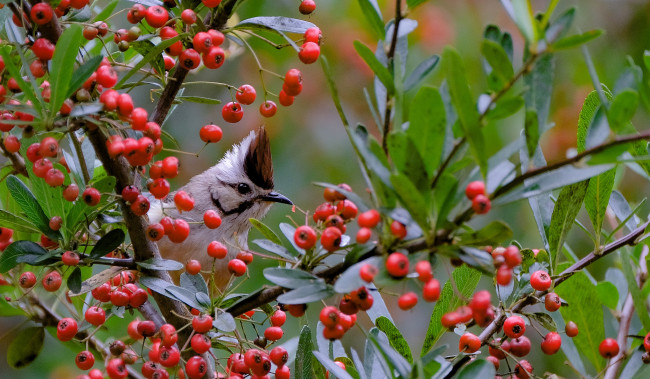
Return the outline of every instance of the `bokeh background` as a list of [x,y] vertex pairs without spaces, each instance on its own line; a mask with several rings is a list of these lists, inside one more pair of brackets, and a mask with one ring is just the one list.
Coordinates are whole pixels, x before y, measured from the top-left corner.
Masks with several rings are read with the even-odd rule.
[[[226,82],[238,86],[248,82],[258,90],[258,99],[253,105],[245,107],[244,119],[236,125],[226,124],[221,117],[221,106],[190,103],[180,104],[164,125],[164,130],[175,137],[183,151],[196,152],[203,146],[197,134],[202,125],[213,122],[221,126],[224,132],[223,140],[204,149],[199,157],[181,154],[182,172],[172,183],[174,189],[217,162],[227,149],[260,124],[265,124],[272,141],[276,189],[291,198],[300,209],[313,210],[322,200],[322,190],[311,183],[319,181],[350,184],[357,193],[364,194],[365,187],[356,159],[332,102],[319,64],[307,66],[300,63],[295,52],[290,49],[277,50],[251,38],[251,43],[264,67],[283,75],[289,68],[297,67],[303,72],[304,90],[290,108],[281,107],[275,117],[266,120],[256,111],[262,101],[262,89],[257,65],[250,53],[243,51],[241,55],[229,58],[219,71],[199,70],[188,75],[188,81]],[[515,44],[515,67],[520,66],[523,41],[498,0],[470,0],[426,2],[407,16],[418,21],[418,27],[409,37],[410,56],[406,66],[411,69],[428,56],[441,53],[444,46],[453,44],[464,58],[475,96],[485,89],[484,74],[481,69],[479,46],[485,26],[495,24],[512,33]],[[612,89],[629,58],[640,64],[650,36],[650,2],[639,0],[578,0],[561,1],[556,14],[572,6],[578,7],[573,33],[602,27],[607,33],[588,45],[602,82]],[[330,62],[350,124],[363,123],[376,135],[377,130],[363,96],[364,87],[372,93],[372,73],[355,53],[352,42],[358,39],[372,47],[376,46],[356,1],[317,0],[317,11],[306,19],[318,25],[324,34],[322,52]],[[548,161],[561,160],[575,145],[578,115],[584,98],[593,88],[580,51],[558,52],[550,120],[556,125],[543,136],[543,149]],[[81,373],[74,366],[73,358],[76,351],[63,347],[49,335],[41,356],[29,367],[16,372],[7,366],[5,359],[0,359],[0,378],[69,378]],[[420,351],[433,306],[423,302],[411,311],[403,312],[396,308],[396,297],[384,295],[384,300],[415,354]],[[526,201],[493,210],[481,223],[493,219],[502,219],[512,226],[516,239],[526,246],[539,249],[541,242]],[[242,19],[263,15],[302,17],[297,11],[299,0],[257,1],[245,2],[237,16]],[[646,196],[638,176],[628,171],[617,178],[620,190],[634,207]],[[547,369],[571,378],[574,374],[562,363],[566,358],[560,353],[552,359],[533,353],[530,360],[539,375]],[[490,138],[495,149],[518,136],[521,125],[506,122],[491,128]],[[222,86],[189,85],[183,95],[204,96],[229,101],[231,95]],[[2,318],[0,322],[0,356],[6,356],[6,347],[23,319]],[[305,217],[299,212],[291,213],[289,207],[276,205],[264,221],[278,232],[277,225],[290,217],[299,222]],[[290,319],[285,329],[285,341],[297,334],[302,324],[309,322],[314,331],[319,306],[308,310],[308,317],[300,320]],[[579,257],[587,254],[592,246],[585,234],[575,227],[568,242]],[[250,269],[252,278],[241,288],[254,289],[263,284],[260,273],[263,267],[274,264],[257,259]],[[151,87],[144,86],[131,92],[137,105],[153,110]],[[614,256],[596,264],[592,272],[596,278],[602,278],[607,267],[616,263]],[[342,343],[363,352],[361,335],[348,333]],[[272,92],[279,92],[282,81],[266,73],[264,77],[267,88]],[[394,6],[393,1],[378,0],[386,21],[391,17]],[[450,346],[448,353],[455,354],[458,336],[450,333],[441,340]],[[127,320],[112,319],[111,323],[126,335]],[[443,281],[447,276],[447,264],[441,264],[434,273]],[[439,85],[442,77],[438,69],[427,79],[430,84]],[[608,336],[613,334],[610,311],[605,311]],[[637,114],[639,128],[647,127],[647,114]],[[546,9],[549,1],[532,1],[536,10]],[[366,328],[371,327],[368,318],[360,313],[359,322]],[[114,20],[114,26],[128,26],[122,15]],[[539,345],[539,337],[530,333],[533,346]],[[480,286],[490,288],[490,281],[483,279]],[[123,1],[118,8],[130,7],[131,2]]]

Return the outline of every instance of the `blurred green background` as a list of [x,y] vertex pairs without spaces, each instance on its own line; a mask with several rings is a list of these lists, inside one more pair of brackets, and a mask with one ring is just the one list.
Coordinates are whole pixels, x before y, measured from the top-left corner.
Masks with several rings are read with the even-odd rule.
[[[187,81],[206,81],[225,82],[238,86],[247,82],[257,89],[258,97],[254,105],[246,106],[243,121],[234,125],[225,123],[221,117],[221,105],[186,103],[178,107],[163,127],[177,139],[182,150],[194,152],[203,147],[197,133],[204,124],[214,122],[222,127],[225,136],[220,143],[208,146],[198,158],[188,155],[178,155],[183,168],[178,178],[172,181],[172,190],[217,162],[228,148],[260,124],[265,124],[271,136],[275,171],[276,190],[290,197],[300,209],[312,210],[322,201],[321,190],[311,184],[317,181],[350,184],[357,193],[364,194],[365,186],[353,152],[332,102],[319,63],[307,66],[300,63],[295,52],[289,49],[278,51],[258,41],[250,40],[264,68],[283,74],[290,68],[297,67],[303,72],[304,89],[291,108],[281,107],[275,117],[268,119],[262,117],[257,110],[262,101],[262,89],[256,64],[249,52],[227,60],[223,67],[216,71],[200,70],[189,75]],[[418,21],[419,26],[409,37],[409,60],[406,66],[411,69],[427,56],[440,53],[445,45],[455,45],[465,62],[475,96],[486,88],[481,66],[479,46],[485,26],[495,24],[512,33],[515,44],[515,62],[521,62],[522,41],[513,23],[496,0],[460,0],[456,1],[428,1],[407,16]],[[375,44],[356,1],[320,0],[315,13],[306,18],[320,27],[324,36],[322,52],[330,62],[350,124],[361,122],[374,134],[378,134],[363,95],[364,86],[372,93],[372,74],[355,52],[351,42],[360,40],[374,48]],[[573,33],[602,27],[607,33],[588,45],[602,82],[612,88],[630,58],[639,63],[648,45],[650,2],[638,0],[582,0],[578,1],[561,1],[556,14],[571,6],[578,7]],[[543,136],[544,152],[549,162],[563,158],[575,145],[578,114],[585,96],[593,89],[580,51],[558,52],[550,121],[556,126]],[[74,367],[74,351],[64,348],[49,335],[43,352],[30,367],[17,371],[7,367],[5,359],[0,360],[0,378],[70,378],[81,372]],[[478,221],[477,225],[496,219],[505,220],[513,229],[515,238],[525,246],[539,249],[541,241],[526,201],[496,209]],[[414,353],[420,351],[433,306],[422,302],[411,311],[403,312],[396,308],[396,296],[383,296],[395,321],[409,342]],[[248,1],[239,10],[239,19],[265,15],[277,15],[300,18],[298,11],[299,0],[273,0],[269,1]],[[487,127],[494,150],[518,136],[521,126],[508,119],[501,124]],[[573,372],[563,364],[565,357],[560,353],[550,359],[537,353],[529,357],[537,374],[549,370],[570,377]],[[619,179],[619,189],[634,207],[646,194],[638,183],[639,176],[628,171]],[[204,85],[191,85],[183,94],[218,98],[227,103],[231,97],[223,87]],[[3,318],[0,322],[0,356],[6,356],[5,349],[23,319]],[[301,323],[309,322],[314,331],[319,306],[313,306],[302,320],[290,319],[285,328],[285,341],[298,333]],[[277,205],[264,221],[274,228],[288,216],[300,223],[304,216],[298,212],[292,214],[289,207]],[[578,256],[586,255],[593,248],[588,237],[575,227],[568,241]],[[242,288],[255,289],[262,285],[260,269],[273,263],[257,260],[250,269],[252,278]],[[136,105],[152,110],[154,105],[150,100],[150,87],[146,86],[132,91]],[[603,278],[606,268],[615,263],[615,254],[595,264],[592,272],[596,278]],[[363,351],[360,334],[347,333],[343,345]],[[282,81],[270,75],[265,75],[266,86],[272,92],[279,92]],[[378,0],[386,21],[391,17],[395,2]],[[449,354],[455,354],[458,336],[448,333],[439,343],[450,343]],[[435,274],[443,281],[448,275],[449,266],[441,260]],[[613,335],[611,314],[606,310],[606,335]],[[427,81],[436,86],[442,81],[437,69]],[[127,322],[113,319],[112,323],[125,335]],[[546,9],[549,1],[533,1],[534,10]],[[371,326],[366,315],[359,313],[359,322],[365,327]],[[123,16],[117,16],[114,25],[127,26]],[[533,346],[539,345],[540,337],[529,333]],[[491,288],[490,280],[483,279],[480,287]],[[637,114],[638,120],[647,120],[646,114]],[[131,3],[124,1],[118,8],[129,7]],[[636,122],[643,127],[647,122]]]

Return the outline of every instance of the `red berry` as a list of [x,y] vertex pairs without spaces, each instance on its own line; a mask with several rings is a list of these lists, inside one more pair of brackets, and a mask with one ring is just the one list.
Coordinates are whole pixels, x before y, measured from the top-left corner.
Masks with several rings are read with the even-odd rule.
[[192,25],[197,22],[197,17],[195,12],[191,9],[184,9],[181,14],[181,18],[184,23],[188,25]]
[[72,251],[67,251],[62,254],[62,263],[68,266],[75,266],[79,263],[80,259],[79,255],[76,253]]
[[93,354],[89,351],[82,351],[77,355],[75,359],[75,363],[79,369],[84,370],[88,370],[94,365],[95,359]]
[[166,234],[170,240],[175,243],[181,243],[189,236],[190,230],[189,224],[185,220],[181,219],[175,219],[174,222],[173,229],[172,233],[166,233]]
[[282,338],[283,334],[283,331],[281,327],[273,326],[267,328],[264,332],[264,337],[268,340],[272,341],[276,341]]
[[49,169],[44,178],[46,183],[51,187],[55,188],[63,185],[65,178],[64,174],[60,170],[53,168]]
[[177,342],[178,338],[177,330],[173,325],[169,324],[164,324],[160,327],[161,341],[161,346],[173,346]]
[[177,208],[180,212],[185,211],[191,211],[194,207],[194,199],[188,194],[184,191],[177,191],[174,196],[174,202]]
[[527,337],[522,335],[521,337],[515,338],[510,341],[510,352],[514,355],[518,357],[523,357],[529,354],[531,349],[531,342]]
[[549,332],[544,338],[541,344],[541,348],[544,353],[548,355],[552,355],[558,352],[561,346],[561,339],[560,335],[556,332]]
[[283,326],[286,321],[286,314],[284,311],[280,310],[276,310],[270,317],[270,321],[272,326]]
[[139,216],[142,216],[148,213],[150,207],[150,203],[148,199],[143,195],[138,195],[137,199],[131,204],[130,208],[133,213]]
[[468,184],[465,190],[465,193],[468,199],[473,200],[476,196],[481,195],[485,195],[485,186],[484,182],[480,181],[473,181]]
[[304,15],[308,15],[312,13],[315,9],[316,8],[316,4],[314,0],[302,0],[302,1],[299,7],[299,12]]
[[532,366],[528,361],[524,360],[520,360],[515,367],[514,373],[518,379],[528,379],[531,377],[532,371]]
[[208,52],[203,54],[203,62],[206,67],[210,69],[216,69],[222,66],[225,60],[225,54],[224,50],[220,47],[215,44],[213,37],[213,46],[208,51]]
[[283,90],[281,90],[278,96],[279,96],[279,103],[283,106],[287,107],[292,105],[294,101],[294,96],[289,95]]
[[342,234],[341,230],[335,227],[330,226],[323,231],[321,235],[321,244],[325,250],[331,252],[335,251],[340,247]]
[[512,279],[512,269],[505,264],[503,264],[498,268],[496,276],[496,281],[499,285],[504,286],[508,285]]
[[516,246],[508,246],[503,254],[503,255],[505,259],[505,263],[508,267],[513,268],[520,265],[522,261],[522,257],[519,250]]
[[4,139],[4,146],[7,152],[11,154],[15,153],[19,151],[21,146],[21,143],[16,136],[10,135]]
[[207,143],[215,143],[221,140],[223,134],[222,129],[218,126],[213,124],[209,124],[204,126],[200,129],[200,133],[199,133],[201,140]]
[[495,370],[498,370],[500,366],[500,364],[499,359],[495,357],[490,355],[491,356],[487,356],[485,359],[493,364],[495,368]]
[[123,188],[122,193],[121,191],[122,198],[126,201],[131,202],[135,201],[140,193],[139,189],[133,185],[129,185],[129,186]]
[[45,178],[47,174],[53,167],[53,166],[52,162],[45,158],[41,158],[34,162],[32,169],[33,171],[35,176],[45,179]]
[[83,201],[89,206],[95,206],[99,203],[101,199],[101,195],[99,191],[97,189],[90,187],[89,187],[83,192],[82,197]]
[[125,306],[129,304],[129,294],[122,290],[119,289],[113,290],[110,295],[110,303],[116,306]]
[[380,214],[376,209],[372,209],[360,214],[357,220],[360,227],[373,228],[377,226],[380,221]]
[[148,24],[155,28],[159,28],[166,24],[169,19],[169,15],[166,9],[160,6],[151,6],[146,10],[145,18]]
[[461,323],[461,315],[456,312],[449,312],[444,314],[441,318],[441,322],[442,326],[449,329],[450,328],[454,327],[458,324]]
[[74,319],[70,318],[63,318],[58,322],[57,329],[57,338],[63,342],[72,340],[77,333],[78,329],[77,323]]
[[26,289],[31,288],[35,285],[36,281],[36,277],[34,273],[30,271],[25,272],[20,275],[19,279],[19,284],[21,288],[25,288]]
[[[510,352],[510,344],[508,340],[501,342],[502,340],[501,338],[497,338],[491,342],[488,346],[488,350],[490,355],[500,360],[505,359],[506,355],[505,352]],[[494,347],[491,345],[499,346],[500,343],[500,347]]]
[[[280,346],[276,346],[278,347],[273,348],[270,353],[270,359],[272,363],[279,367],[284,365],[287,363],[289,356],[287,351],[284,347]],[[277,372],[276,375],[277,377]]]
[[319,318],[321,322],[325,327],[329,328],[333,327],[339,323],[339,311],[336,307],[332,306],[326,306],[321,310]]
[[62,279],[61,274],[57,271],[51,271],[42,278],[42,284],[45,290],[49,292],[53,292],[57,291],[60,287],[62,283]]
[[407,257],[403,254],[399,252],[394,252],[389,255],[386,261],[386,269],[388,274],[396,278],[403,278],[408,274],[409,270],[409,261]]
[[240,277],[238,276],[243,276],[246,272],[246,263],[241,260],[236,258],[231,260],[228,263],[228,270],[235,276]]
[[374,279],[375,276],[378,272],[378,268],[372,264],[368,263],[361,266],[359,272],[361,279],[367,282],[367,283],[371,283]]
[[418,278],[421,282],[426,283],[432,279],[433,275],[430,262],[425,260],[421,260],[423,261],[418,261],[415,266],[415,270],[418,274]]
[[471,308],[468,306],[461,306],[457,308],[455,312],[460,316],[460,322],[463,323],[467,323],[471,321],[473,316],[473,312]]
[[305,42],[313,42],[319,45],[320,45],[322,37],[322,33],[320,29],[317,27],[313,27],[307,29],[304,34],[304,38]]
[[618,355],[619,351],[619,347],[618,343],[615,339],[611,338],[607,338],[601,342],[599,346],[599,352],[602,357],[606,359],[612,358]]
[[538,291],[546,291],[551,287],[552,281],[550,277],[547,272],[542,270],[538,270],[532,274],[530,279],[530,283],[533,288]]
[[547,311],[552,312],[557,311],[561,306],[561,300],[559,296],[555,293],[552,292],[545,295],[544,304]]
[[358,210],[357,206],[349,200],[343,200],[338,202],[336,207],[336,211],[340,214],[342,218],[347,219],[345,220],[353,219],[357,216]]
[[193,260],[189,260],[186,264],[186,271],[191,275],[195,275],[199,273],[201,269],[201,264],[199,261],[192,259]]
[[106,320],[106,315],[104,309],[97,306],[93,306],[88,308],[85,313],[85,320],[92,325],[97,326],[102,325]]
[[473,353],[479,350],[481,346],[481,341],[479,337],[471,333],[466,333],[461,336],[459,343],[459,351],[467,353]]
[[418,300],[417,295],[413,292],[409,292],[402,294],[398,299],[398,304],[399,308],[406,311],[412,308],[417,304]]
[[55,49],[55,45],[46,38],[38,38],[31,47],[32,51],[36,57],[42,60],[47,61],[52,59]]
[[225,35],[221,32],[219,30],[213,29],[209,29],[207,33],[211,35],[213,46],[220,46],[225,40]]
[[[644,338],[643,343],[644,347],[646,351],[646,352],[650,351],[650,331]],[[577,330],[577,325],[576,328]]]
[[297,246],[303,249],[309,249],[313,247],[316,243],[318,237],[314,229],[306,225],[298,227],[295,231],[294,236],[294,240]]
[[488,197],[484,195],[476,195],[472,200],[472,207],[474,211],[478,214],[484,214],[488,213],[491,208],[491,203]]
[[201,58],[200,53],[193,49],[186,49],[180,54],[179,59],[179,64],[187,70],[191,70],[197,68],[201,62]]
[[240,121],[243,117],[243,110],[240,104],[236,102],[229,102],[223,106],[222,111],[222,116],[225,121],[231,123],[236,123]]
[[204,5],[208,8],[214,8],[218,6],[221,2],[221,0],[201,0]]
[[526,329],[524,319],[516,315],[512,316],[508,317],[505,321],[503,325],[503,330],[506,335],[511,338],[516,338],[523,335]]
[[273,101],[267,100],[261,104],[259,110],[261,115],[268,118],[273,116],[276,114],[277,110],[277,106]]
[[356,314],[359,310],[357,304],[353,301],[349,295],[345,295],[341,300],[339,304],[339,310],[344,314],[349,315]]
[[205,32],[198,32],[193,38],[193,46],[196,51],[200,53],[204,53],[208,51],[212,46],[212,39],[209,33]]
[[228,253],[227,247],[221,243],[217,241],[212,241],[208,246],[207,250],[207,254],[211,257],[213,258],[222,259],[226,257]]
[[334,340],[342,338],[345,332],[345,330],[342,325],[338,324],[337,323],[334,327],[328,328],[324,328],[323,330],[323,334],[324,338],[330,340]]
[[180,353],[179,349],[175,346],[171,346],[169,347],[165,346],[161,346],[158,355],[159,363],[165,367],[173,367],[177,365],[180,361]]
[[364,244],[369,241],[372,235],[372,230],[368,228],[360,228],[357,232],[356,236],[355,238],[357,243],[362,244]]
[[48,3],[38,3],[33,5],[30,13],[31,19],[35,24],[39,25],[43,25],[49,22],[52,18],[54,13],[51,7]]
[[149,320],[144,320],[146,321],[140,321],[137,325],[137,330],[138,334],[143,336],[145,337],[149,337],[153,336],[156,332],[156,327],[154,322]]
[[206,334],[196,333],[192,338],[190,343],[192,348],[195,352],[199,354],[203,354],[211,348],[211,340],[204,335]]
[[433,278],[426,283],[423,288],[423,292],[422,296],[424,300],[429,302],[433,302],[438,300],[440,296],[440,284],[437,279]]
[[243,84],[245,85],[240,86],[236,94],[236,98],[239,103],[246,105],[250,105],[255,101],[256,97],[256,92],[253,86],[247,84]]
[[163,159],[162,164],[162,176],[166,178],[175,178],[178,174],[179,164],[178,157],[170,156]]
[[317,61],[320,54],[320,46],[313,42],[305,42],[302,46],[299,52],[299,58],[303,63],[307,64],[311,64]]
[[390,226],[391,232],[396,238],[401,239],[405,238],[407,234],[407,231],[405,225],[396,220],[392,222]]
[[103,65],[98,68],[96,72],[97,76],[96,75],[96,80],[98,84],[105,88],[110,88],[114,87],[117,83],[119,78],[117,73],[111,66]]
[[207,362],[200,356],[192,356],[187,362],[185,368],[185,372],[190,379],[201,379],[206,375],[208,368]]
[[170,190],[170,184],[166,179],[162,178],[157,178],[159,179],[154,180],[149,187],[151,194],[157,199],[163,199],[169,194]]

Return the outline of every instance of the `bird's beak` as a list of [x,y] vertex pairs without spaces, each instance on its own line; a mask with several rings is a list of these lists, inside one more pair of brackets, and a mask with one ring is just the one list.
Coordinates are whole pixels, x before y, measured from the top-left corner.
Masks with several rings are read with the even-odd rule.
[[261,200],[269,202],[283,203],[286,204],[293,205],[293,202],[288,198],[281,194],[277,192],[273,191],[263,196],[261,196]]

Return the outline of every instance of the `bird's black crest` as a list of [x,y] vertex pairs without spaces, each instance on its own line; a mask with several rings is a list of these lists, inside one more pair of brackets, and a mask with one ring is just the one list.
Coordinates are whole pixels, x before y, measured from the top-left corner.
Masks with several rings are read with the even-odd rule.
[[273,168],[269,138],[263,126],[256,131],[255,136],[251,142],[246,156],[244,160],[244,170],[246,174],[254,184],[264,189],[273,189],[274,185],[273,180]]

